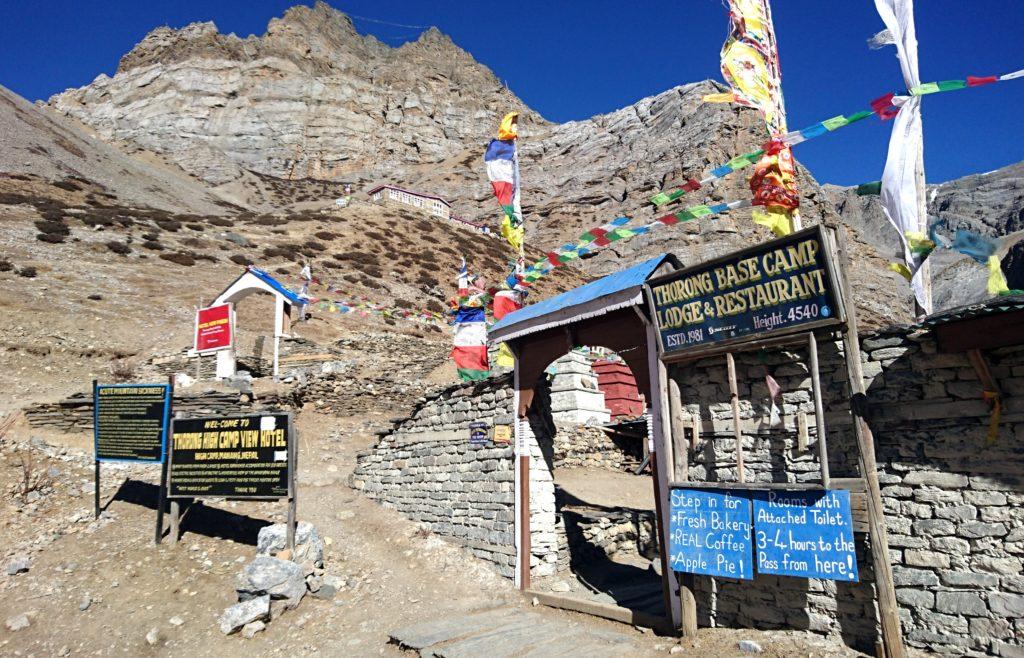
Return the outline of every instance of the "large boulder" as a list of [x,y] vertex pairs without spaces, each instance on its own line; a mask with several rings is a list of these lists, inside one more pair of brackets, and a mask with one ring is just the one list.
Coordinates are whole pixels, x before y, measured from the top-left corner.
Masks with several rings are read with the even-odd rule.
[[274,599],[285,599],[289,608],[295,607],[306,593],[305,573],[302,567],[294,562],[261,555],[245,566],[238,576],[236,582],[236,587],[240,600],[244,601],[267,595]]
[[[309,563],[316,567],[323,567],[323,542],[314,526],[307,522],[299,522],[296,529],[295,544],[295,551],[288,557],[293,561],[300,564]],[[257,555],[272,556],[285,550],[287,546],[287,524],[274,524],[263,528],[258,532]]]

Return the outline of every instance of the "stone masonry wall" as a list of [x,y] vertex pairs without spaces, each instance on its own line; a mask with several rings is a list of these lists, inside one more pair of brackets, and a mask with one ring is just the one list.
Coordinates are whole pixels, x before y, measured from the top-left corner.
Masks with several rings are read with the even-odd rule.
[[[453,387],[430,398],[376,446],[360,453],[352,481],[355,488],[410,518],[428,524],[434,533],[466,547],[475,555],[494,564],[500,573],[512,578],[515,567],[515,465],[513,445],[470,446],[470,422],[479,421],[491,426],[513,424],[511,377],[506,375],[467,385]],[[554,573],[557,557],[554,529],[554,491],[550,471],[550,436],[543,452],[530,429],[526,430],[531,457],[531,562],[536,574]],[[539,390],[538,399],[544,400],[544,390]]]
[[[897,331],[864,337],[862,355],[897,594],[905,638],[911,646],[947,655],[1024,656],[1024,403],[1024,346],[988,351],[992,373],[1003,391],[1003,413],[996,442],[985,445],[991,411],[982,398],[982,386],[965,354],[939,354],[930,333]],[[856,533],[860,584],[769,576],[743,581],[697,577],[696,584],[700,623],[704,625],[805,629],[840,636],[849,644],[870,652],[877,636],[872,567],[865,534]],[[817,482],[820,478],[806,355],[796,351],[736,354],[747,481]],[[701,437],[691,455],[690,480],[736,481],[735,457],[725,358],[707,359],[677,370],[685,410],[701,418]],[[818,344],[832,477],[857,477],[856,452],[848,406],[845,369],[839,344]],[[769,426],[768,373],[781,384],[784,431]],[[805,451],[796,444],[796,413],[807,412],[811,436]]]
[[[1024,655],[1024,346],[991,350],[985,353],[1004,397],[997,441],[985,443],[991,414],[978,377],[965,354],[939,354],[930,333],[903,329],[863,336],[861,353],[889,536],[890,552],[905,638],[910,646],[945,655]],[[469,422],[512,423],[510,377],[450,389],[424,404],[379,445],[361,455],[353,482],[359,489],[465,546],[510,577],[514,566],[514,464],[512,447],[479,448],[468,446]],[[701,625],[801,629],[841,637],[847,644],[871,652],[878,636],[872,563],[865,534],[856,530],[859,584],[759,575],[752,582],[697,577],[695,587]],[[805,350],[740,353],[736,356],[747,481],[820,482],[813,408]],[[686,413],[701,418],[701,436],[690,456],[690,480],[736,481],[734,443],[724,356],[674,368]],[[554,573],[569,544],[564,519],[556,519],[550,466],[581,458],[562,450],[563,440],[552,441],[546,429],[535,425],[528,434],[531,459],[531,514],[534,575]],[[819,350],[831,474],[834,478],[859,477],[841,344],[821,340]],[[766,376],[770,373],[781,386],[782,427],[770,427]],[[808,439],[804,450],[797,443],[798,413],[807,413]]]

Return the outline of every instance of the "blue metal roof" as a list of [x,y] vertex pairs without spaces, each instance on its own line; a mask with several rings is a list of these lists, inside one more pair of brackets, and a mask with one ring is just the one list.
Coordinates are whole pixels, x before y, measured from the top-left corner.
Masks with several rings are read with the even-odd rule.
[[289,300],[293,305],[306,305],[308,301],[286,287],[266,272],[254,266],[249,266],[248,271]]
[[507,315],[490,328],[490,333],[505,331],[513,327],[547,315],[598,300],[604,297],[642,286],[646,281],[670,255],[662,254],[656,257],[561,294],[528,306]]

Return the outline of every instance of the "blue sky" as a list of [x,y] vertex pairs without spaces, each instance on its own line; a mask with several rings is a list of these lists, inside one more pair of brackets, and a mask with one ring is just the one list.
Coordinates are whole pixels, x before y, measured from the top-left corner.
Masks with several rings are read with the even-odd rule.
[[[523,99],[550,120],[565,121],[610,111],[679,84],[707,78],[719,79],[718,54],[727,29],[726,9],[718,0],[651,0],[646,2],[529,0],[511,3],[379,0],[331,0],[332,5],[353,16],[358,29],[395,46],[417,37],[420,25],[435,25],[489,67]],[[34,101],[69,87],[84,85],[100,73],[112,74],[122,56],[152,28],[213,19],[223,33],[262,34],[268,21],[296,2],[279,0],[108,0],[8,2],[0,28],[0,83]],[[776,0],[773,4],[790,126],[797,128],[828,117],[865,108],[871,99],[902,86],[894,49],[868,50],[865,40],[883,27],[870,0]],[[932,183],[994,169],[1024,159],[1024,129],[1020,109],[1024,104],[1024,79],[924,98],[924,116],[927,178]],[[1024,43],[1019,34],[1024,21],[1024,2],[1010,0],[918,0],[916,13],[922,81],[1004,73],[1024,67]],[[890,126],[872,119],[796,148],[796,155],[820,181],[849,185],[880,178]]]

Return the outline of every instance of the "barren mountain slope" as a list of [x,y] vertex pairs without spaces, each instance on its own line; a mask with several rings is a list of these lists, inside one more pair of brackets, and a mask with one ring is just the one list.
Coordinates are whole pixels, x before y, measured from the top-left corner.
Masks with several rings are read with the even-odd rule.
[[115,77],[100,76],[85,88],[69,90],[50,99],[50,106],[95,128],[102,137],[161,154],[212,185],[233,181],[248,170],[279,177],[350,179],[356,174],[388,176],[397,164],[439,160],[485,138],[506,110],[519,109],[527,121],[543,121],[503,87],[494,75],[434,28],[423,33],[418,40],[393,49],[370,36],[360,36],[348,17],[319,1],[315,7],[295,6],[270,23],[263,37],[222,35],[212,23],[196,23],[179,30],[160,28],[153,31],[122,59]]
[[13,172],[52,181],[75,178],[97,184],[105,192],[114,194],[125,202],[180,212],[223,213],[230,205],[203,184],[174,167],[163,166],[152,160],[147,162],[127,156],[116,148],[87,134],[62,117],[45,108],[35,106],[0,85],[0,172]]

